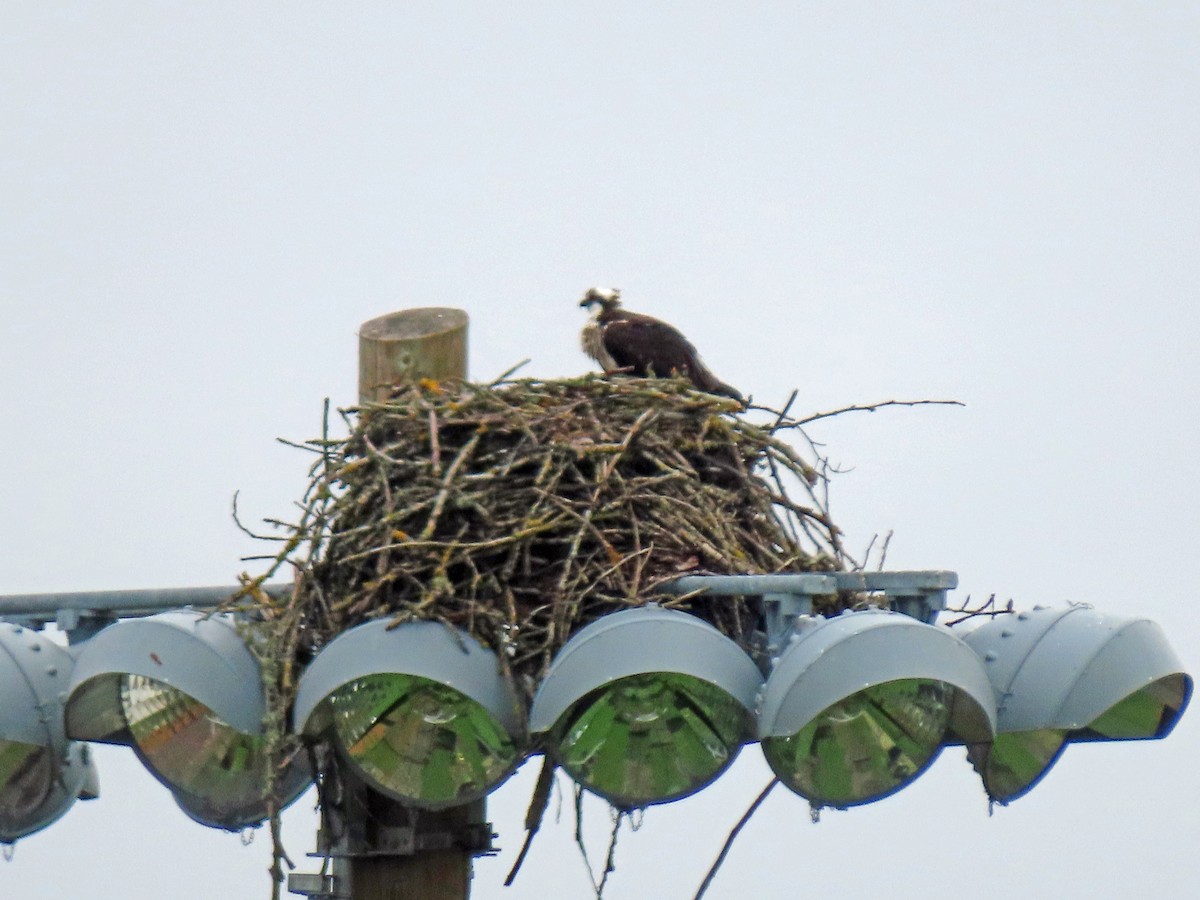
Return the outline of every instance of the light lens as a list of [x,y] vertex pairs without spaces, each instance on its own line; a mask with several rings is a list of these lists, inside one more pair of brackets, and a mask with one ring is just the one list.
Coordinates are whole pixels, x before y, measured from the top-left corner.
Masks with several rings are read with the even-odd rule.
[[52,788],[55,777],[54,761],[49,748],[20,742],[0,740],[0,836],[21,834],[26,824],[40,814],[41,808]]
[[974,766],[980,774],[989,797],[998,802],[1005,803],[1023,794],[1031,788],[1059,756],[1066,743],[1068,732],[1062,729],[1046,729],[998,734],[989,749],[985,744],[981,748],[981,760],[973,751],[970,755]]
[[1086,727],[1076,730],[1050,728],[998,734],[990,749],[981,748],[979,753],[972,753],[972,762],[981,775],[989,797],[997,802],[1006,803],[1023,795],[1035,785],[1055,761],[1069,741],[1150,739],[1162,736],[1172,728],[1187,700],[1188,684],[1185,674],[1179,673],[1159,679],[1142,689],[1132,693],[1111,707]]
[[136,749],[147,764],[170,785],[204,801],[205,808],[216,813],[261,808],[267,782],[267,760],[264,737],[239,732],[219,718],[206,706],[188,695],[159,681],[138,675],[127,675],[121,678],[120,692],[121,707]]
[[1146,687],[1131,694],[1110,708],[1079,733],[1071,735],[1073,740],[1103,739],[1113,740],[1128,739],[1147,739],[1159,737],[1170,731],[1186,703],[1188,692],[1188,681],[1184,674],[1178,673],[1157,680]]
[[553,751],[559,762],[577,782],[622,807],[636,807],[674,799],[689,794],[711,781],[727,767],[751,732],[753,721],[743,705],[719,687],[696,677],[672,673],[647,673],[619,679],[585,696],[563,715],[553,732]]
[[794,735],[763,738],[762,745],[769,764],[783,782],[817,806],[845,807],[874,800],[896,791],[920,774],[938,753],[949,721],[953,688],[940,681],[924,679],[900,679],[870,687],[828,707]]
[[361,677],[339,688],[328,697],[335,734],[343,751],[371,782],[399,799],[427,807],[453,806],[484,795],[510,773],[518,759],[516,746],[500,722],[481,705],[451,687],[423,677],[394,673],[382,673]]

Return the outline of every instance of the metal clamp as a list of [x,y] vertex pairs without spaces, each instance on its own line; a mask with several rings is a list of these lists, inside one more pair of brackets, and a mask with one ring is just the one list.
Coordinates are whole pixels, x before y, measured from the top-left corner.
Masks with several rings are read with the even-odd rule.
[[468,823],[456,828],[431,828],[426,823],[418,826],[406,825],[376,826],[369,843],[362,839],[343,839],[333,846],[327,845],[324,829],[318,835],[318,845],[322,850],[313,856],[340,858],[361,858],[391,856],[411,856],[426,852],[456,850],[467,852],[474,856],[494,855],[498,851],[493,842],[496,836],[491,822]]
[[287,885],[289,893],[303,895],[313,898],[348,898],[347,894],[339,892],[339,881],[334,875],[326,874],[289,873]]

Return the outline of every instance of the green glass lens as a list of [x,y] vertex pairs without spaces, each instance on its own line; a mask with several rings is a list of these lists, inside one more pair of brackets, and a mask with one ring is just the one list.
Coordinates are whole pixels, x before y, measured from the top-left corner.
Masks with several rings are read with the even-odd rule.
[[502,725],[484,707],[451,687],[417,676],[390,673],[370,675],[348,683],[329,696],[334,732],[347,757],[372,781],[383,790],[403,800],[430,807],[453,805],[480,797],[505,778],[517,762],[517,749]]
[[166,782],[204,801],[205,808],[218,816],[222,810],[248,810],[260,805],[266,789],[267,762],[263,737],[239,732],[216,716],[209,708],[188,695],[161,682],[138,675],[126,675],[121,679],[120,692],[121,705],[130,732],[143,759]]
[[751,732],[752,720],[749,712],[734,698],[713,684],[691,676],[671,673],[652,673],[623,678],[589,694],[567,711],[553,731],[556,758],[576,781],[622,807],[636,807],[679,798],[705,786],[727,767]]
[[[998,734],[985,756],[982,774],[985,789],[992,800],[1005,803],[1025,793],[1051,765],[1060,753],[1067,738],[1067,731],[1062,729],[1043,729],[1030,731]],[[977,771],[981,768],[976,764]]]
[[1157,737],[1167,732],[1174,723],[1186,701],[1187,693],[1187,677],[1180,673],[1163,678],[1131,694],[1108,710],[1079,733],[1071,735],[1073,740],[1102,739],[1145,739]]
[[949,719],[952,688],[942,682],[925,679],[902,679],[867,688],[825,709],[797,733],[791,736],[763,738],[762,747],[771,767],[785,784],[818,806],[842,807],[870,801],[895,791],[921,773],[939,751]]
[[1088,726],[1077,730],[1051,728],[999,734],[980,762],[973,753],[972,760],[976,770],[980,771],[989,797],[997,802],[1006,803],[1026,793],[1054,763],[1068,741],[1149,739],[1161,736],[1170,730],[1187,700],[1188,682],[1184,674],[1175,674],[1161,679],[1129,695],[1106,711]]
[[55,775],[52,755],[47,747],[12,741],[0,740],[0,836],[15,835],[33,818],[50,792]]

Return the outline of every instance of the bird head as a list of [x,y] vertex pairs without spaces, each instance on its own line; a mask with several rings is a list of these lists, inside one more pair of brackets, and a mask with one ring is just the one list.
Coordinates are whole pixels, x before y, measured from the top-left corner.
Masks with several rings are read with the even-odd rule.
[[615,288],[604,288],[592,287],[586,292],[579,304],[581,308],[588,308],[597,305],[606,310],[620,306],[620,290]]

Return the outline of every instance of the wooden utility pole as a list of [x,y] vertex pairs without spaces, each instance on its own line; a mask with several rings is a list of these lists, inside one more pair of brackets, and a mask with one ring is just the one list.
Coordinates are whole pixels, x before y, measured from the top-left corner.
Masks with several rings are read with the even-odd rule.
[[[433,812],[414,809],[376,791],[341,764],[337,776],[341,782],[342,808],[333,815],[338,836],[326,835],[337,843],[325,850],[335,855],[336,896],[362,900],[467,900],[470,888],[472,855],[490,846],[491,830],[485,822],[485,803],[482,799],[464,806]],[[422,379],[466,378],[468,316],[461,310],[450,308],[417,308],[394,313],[366,322],[359,331],[359,402],[384,400],[395,385]]]

